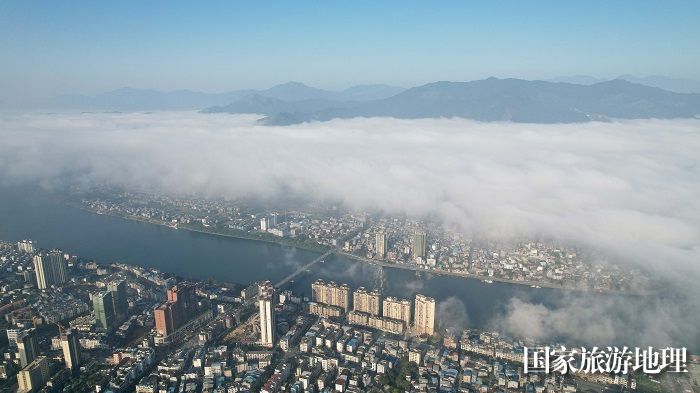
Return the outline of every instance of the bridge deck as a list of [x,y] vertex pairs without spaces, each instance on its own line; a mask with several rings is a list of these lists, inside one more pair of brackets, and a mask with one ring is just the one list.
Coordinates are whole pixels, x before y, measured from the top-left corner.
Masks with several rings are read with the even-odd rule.
[[274,285],[275,288],[279,288],[286,284],[297,276],[301,274],[314,265],[318,263],[337,251],[337,248],[332,248],[334,249],[329,250],[320,256],[308,263],[304,265],[289,275],[284,278]]

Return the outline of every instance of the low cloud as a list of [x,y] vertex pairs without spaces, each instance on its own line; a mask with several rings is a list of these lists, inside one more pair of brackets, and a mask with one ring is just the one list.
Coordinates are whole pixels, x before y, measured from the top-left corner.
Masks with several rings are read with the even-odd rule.
[[173,113],[93,114],[38,114],[0,117],[0,179],[5,182],[30,181],[50,186],[73,182],[106,184],[173,194],[197,193],[216,197],[269,199],[289,197],[339,201],[350,207],[416,215],[435,214],[468,233],[497,238],[547,237],[604,251],[610,259],[681,278],[700,276],[700,120],[654,120],[556,125],[482,123],[460,119],[401,120],[382,118],[363,118],[281,127],[258,126],[255,116],[210,115],[177,112]]
[[504,313],[493,320],[492,327],[509,335],[534,340],[538,342],[552,342],[558,338],[589,346],[622,345],[633,347],[650,345],[658,347],[673,346],[690,346],[691,351],[699,350],[700,334],[696,328],[700,323],[700,308],[696,300],[658,297],[622,297],[578,293],[563,295],[557,307],[549,307],[515,297],[510,300]]
[[151,114],[75,114],[7,116],[0,118],[0,179],[34,181],[49,185],[65,181],[102,183],[176,194],[199,193],[212,196],[270,198],[288,195],[345,202],[349,207],[419,215],[434,213],[466,231],[499,238],[545,236],[608,251],[618,259],[663,271],[698,272],[700,245],[700,120],[660,121],[656,120],[556,125],[481,123],[459,119],[401,120],[381,118],[341,120],[284,127],[256,126],[256,116],[207,115],[192,113],[155,113]]
[[438,326],[452,333],[457,333],[469,326],[469,321],[467,307],[459,298],[452,296],[442,301],[438,302],[436,309],[436,313],[438,318]]

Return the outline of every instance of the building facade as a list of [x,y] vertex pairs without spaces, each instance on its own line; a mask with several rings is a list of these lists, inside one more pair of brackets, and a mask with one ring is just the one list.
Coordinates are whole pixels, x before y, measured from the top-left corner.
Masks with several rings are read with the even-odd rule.
[[362,286],[353,292],[353,309],[356,311],[365,313],[376,316],[380,314],[380,310],[382,302],[380,293],[376,290],[369,292]]
[[273,347],[276,339],[276,323],[274,305],[274,288],[269,281],[261,282],[258,292],[258,304],[260,324],[260,342],[262,346]]
[[17,376],[18,386],[17,392],[22,393],[38,392],[46,383],[50,377],[47,358],[43,356],[36,359],[20,371]]
[[411,302],[406,299],[400,299],[393,297],[386,297],[383,302],[383,316],[392,319],[402,321],[406,327],[410,326],[411,322]]
[[189,283],[181,283],[172,286],[167,290],[166,297],[166,301],[154,309],[155,329],[161,336],[165,337],[169,336],[186,323],[196,314],[198,307],[195,291],[195,287]]
[[375,245],[376,257],[380,259],[384,259],[386,252],[386,237],[385,233],[381,232],[376,234],[375,239]]
[[312,285],[312,300],[318,303],[334,306],[342,308],[345,312],[349,310],[350,296],[350,289],[348,285],[344,284],[339,285],[332,281],[327,283],[320,279],[317,279]]
[[21,333],[17,338],[16,342],[18,358],[20,363],[20,367],[23,368],[27,366],[35,360],[39,355],[39,348],[34,328]]
[[59,285],[65,283],[68,279],[67,268],[66,263],[60,250],[53,250],[49,252],[41,252],[33,256],[33,260],[38,289],[45,289],[49,288],[53,285]]
[[155,328],[158,333],[163,336],[166,337],[173,333],[176,328],[174,323],[173,314],[173,302],[165,302],[154,309]]
[[60,337],[60,341],[66,367],[72,371],[78,371],[81,363],[81,358],[80,345],[77,336],[70,330],[66,330]]
[[104,291],[92,295],[93,309],[93,313],[97,328],[105,331],[110,332],[114,329],[116,321],[116,317],[114,308],[113,295],[111,291]]
[[128,305],[126,287],[126,281],[122,280],[118,281],[111,282],[107,285],[107,289],[111,292],[112,296],[112,301],[117,323],[121,323],[126,319],[127,315]]
[[435,318],[436,302],[434,298],[428,297],[417,293],[415,300],[415,308],[414,319],[415,317],[414,329],[415,333],[420,334],[435,335]]
[[424,258],[426,254],[426,233],[418,231],[414,234],[413,249],[413,258]]

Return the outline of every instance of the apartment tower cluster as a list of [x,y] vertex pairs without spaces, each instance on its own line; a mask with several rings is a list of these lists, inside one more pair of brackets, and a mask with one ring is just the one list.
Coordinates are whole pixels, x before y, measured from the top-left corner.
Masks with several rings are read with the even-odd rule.
[[[362,286],[353,292],[353,310],[348,312],[349,308],[349,296],[350,290],[347,284],[337,284],[331,281],[327,283],[319,279],[312,284],[312,301],[309,305],[309,312],[323,317],[339,317],[347,312],[348,322],[357,325],[365,326],[397,334],[404,334],[412,325],[414,334],[422,334],[433,335],[435,331],[435,314],[436,304],[435,299],[419,294],[416,297],[414,306],[410,300],[392,297],[382,298],[378,290],[369,291]],[[414,310],[412,316],[412,305]]]

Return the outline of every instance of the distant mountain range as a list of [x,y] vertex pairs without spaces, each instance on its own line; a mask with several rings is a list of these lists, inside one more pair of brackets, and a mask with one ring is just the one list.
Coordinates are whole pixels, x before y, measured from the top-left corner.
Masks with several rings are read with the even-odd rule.
[[197,110],[208,107],[226,105],[248,96],[257,96],[286,101],[319,100],[344,101],[363,101],[380,99],[394,95],[406,89],[398,87],[383,85],[360,85],[341,91],[332,91],[319,89],[296,82],[290,82],[262,90],[240,90],[223,93],[207,93],[182,90],[165,92],[154,90],[127,88],[123,88],[93,96],[79,95],[65,95],[52,98],[39,104],[42,108],[53,109],[103,110],[118,111],[166,110]]
[[[700,93],[700,81],[684,78],[674,78],[663,76],[636,77],[631,75],[620,75],[616,79],[658,88],[679,93]],[[569,83],[586,85],[590,85],[602,82],[608,81],[608,79],[604,79],[583,75],[578,75],[574,76],[566,76],[549,79],[548,81]]]
[[[59,96],[46,103],[48,108],[117,111],[167,110],[200,110],[205,113],[254,113],[264,115],[263,124],[286,125],[309,121],[327,121],[335,118],[374,117],[380,116],[402,118],[462,117],[482,121],[505,121],[535,123],[584,122],[591,120],[657,118],[687,118],[700,116],[700,94],[673,92],[620,78],[603,82],[588,76],[558,78],[554,81],[536,81],[491,78],[468,82],[436,82],[407,89],[383,85],[366,85],[353,87],[342,91],[332,91],[315,88],[298,82],[290,82],[262,90],[241,90],[218,94],[196,92],[185,90],[166,92],[128,88],[124,88],[94,96]],[[663,80],[669,83],[670,78],[661,79],[643,78],[648,83]]]
[[436,82],[408,89],[390,97],[366,101],[336,101],[321,99],[289,101],[266,98],[259,95],[246,96],[226,106],[207,108],[204,113],[255,113],[267,115],[263,122],[270,125],[286,125],[309,121],[325,121],[337,118],[370,117],[418,118],[459,117],[485,121],[506,121],[530,123],[561,123],[584,122],[593,120],[655,118],[688,118],[700,115],[700,94],[681,94],[625,81],[620,79],[587,85],[557,82],[489,78],[470,82]]

